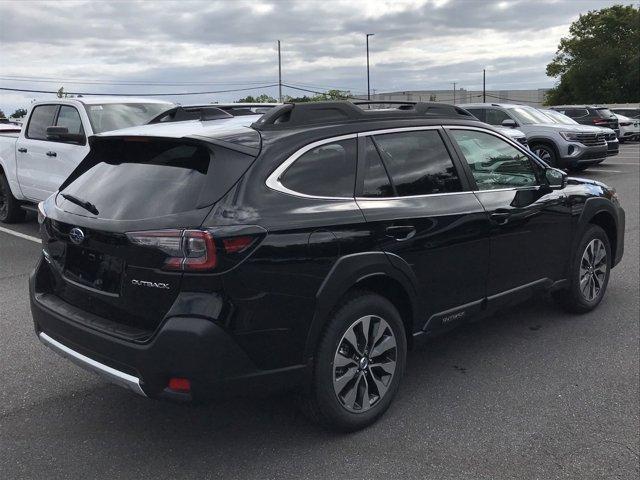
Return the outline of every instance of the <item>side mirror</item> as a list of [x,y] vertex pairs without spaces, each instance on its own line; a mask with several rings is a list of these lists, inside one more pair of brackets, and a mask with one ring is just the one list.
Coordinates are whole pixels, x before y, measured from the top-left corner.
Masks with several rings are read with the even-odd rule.
[[511,128],[515,128],[518,126],[515,120],[511,119],[506,119],[502,121],[502,126],[504,127]]
[[83,144],[85,140],[84,134],[79,134],[69,133],[68,128],[59,126],[50,126],[46,128],[46,134],[47,140],[54,141],[62,142],[71,143]]
[[551,168],[547,168],[545,171],[545,176],[548,186],[553,189],[562,189],[566,187],[567,181],[567,174],[559,169]]

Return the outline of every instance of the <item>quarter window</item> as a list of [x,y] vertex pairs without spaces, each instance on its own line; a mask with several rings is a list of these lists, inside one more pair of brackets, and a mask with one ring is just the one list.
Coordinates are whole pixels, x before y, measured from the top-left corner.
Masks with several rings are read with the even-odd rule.
[[293,191],[308,195],[328,197],[353,197],[354,193],[357,152],[356,139],[349,139],[319,146],[305,153],[293,163],[291,167],[285,171],[280,180],[283,186]]
[[396,196],[409,196],[461,191],[462,189],[459,177],[449,154],[439,133],[435,130],[425,130],[378,135],[372,138],[380,153],[385,167],[392,181],[392,185]]
[[26,134],[27,138],[39,140],[46,140],[46,128],[53,125],[54,117],[57,107],[56,105],[42,105],[40,106],[36,106],[32,112]]
[[533,186],[538,183],[534,164],[530,158],[514,147],[496,136],[473,130],[452,130],[451,134],[459,146],[475,180],[479,190],[487,190],[505,188]]
[[57,126],[66,127],[70,133],[75,134],[83,134],[82,123],[78,111],[74,107],[66,106],[61,106],[58,116],[57,123],[56,121]]

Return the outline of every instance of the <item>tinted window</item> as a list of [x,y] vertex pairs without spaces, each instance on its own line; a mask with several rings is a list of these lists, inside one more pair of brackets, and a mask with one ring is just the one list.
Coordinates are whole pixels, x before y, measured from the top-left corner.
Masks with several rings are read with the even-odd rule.
[[43,105],[35,107],[31,115],[26,135],[29,138],[42,140],[46,140],[46,128],[53,125],[55,112],[58,106],[54,105]]
[[290,166],[283,175],[280,180],[285,187],[293,191],[309,195],[331,197],[353,197],[354,190],[357,150],[355,138],[321,145],[305,153]]
[[605,108],[597,108],[599,109],[595,109],[597,115],[603,118],[609,118],[613,116],[612,112],[609,109]]
[[82,123],[78,111],[74,107],[66,106],[61,106],[56,124],[57,126],[66,127],[70,133],[75,134],[83,134]]
[[511,117],[504,112],[500,110],[496,109],[486,109],[486,118],[485,122],[492,125],[502,125],[502,122],[507,119],[511,119]]
[[[101,218],[130,220],[157,217],[192,210],[212,204],[228,191],[253,161],[253,157],[221,147],[206,148],[199,145],[181,143],[176,141],[146,142],[126,141],[116,139],[102,141],[93,146],[90,154],[82,163],[83,171],[72,176],[69,184],[61,191],[95,204]],[[59,197],[58,202],[64,202],[63,209],[88,215],[79,207]]]
[[161,113],[173,107],[175,105],[162,103],[136,104],[115,104],[100,104],[86,105],[85,107],[94,133],[99,133],[121,129],[129,127],[142,125],[146,124]]
[[465,106],[465,109],[479,120],[484,122],[485,120],[485,110],[480,108],[466,108]]
[[386,197],[395,196],[389,178],[378,151],[371,138],[366,138],[366,144],[364,174],[363,197]]
[[538,184],[533,163],[526,155],[498,137],[483,132],[467,130],[452,130],[451,133],[458,144],[470,168],[479,190],[486,190],[503,188],[529,186]]
[[395,133],[375,136],[374,140],[382,156],[382,159],[391,178],[397,195],[401,196],[422,195],[457,191],[461,191],[461,183],[448,152],[438,132],[434,130]]

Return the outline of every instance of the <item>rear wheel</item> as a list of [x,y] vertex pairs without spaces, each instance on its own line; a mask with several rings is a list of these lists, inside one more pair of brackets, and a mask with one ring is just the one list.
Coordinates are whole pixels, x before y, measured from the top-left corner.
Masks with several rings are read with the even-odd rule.
[[304,398],[303,411],[315,421],[327,427],[344,431],[354,431],[374,423],[389,407],[398,389],[405,367],[407,346],[404,325],[396,308],[386,299],[378,295],[363,291],[349,296],[335,312],[326,327],[318,346],[315,359],[313,380],[310,393]]
[[557,168],[558,166],[558,157],[553,147],[545,144],[535,143],[530,146],[531,151],[546,163],[551,166]]
[[596,225],[590,225],[584,233],[573,259],[569,274],[569,288],[552,293],[554,297],[562,307],[571,312],[582,313],[592,310],[599,304],[605,293],[608,283],[612,258],[609,239],[603,229]]
[[0,222],[5,223],[14,223],[22,220],[25,218],[26,212],[21,207],[19,202],[13,196],[6,178],[3,173],[0,173]]

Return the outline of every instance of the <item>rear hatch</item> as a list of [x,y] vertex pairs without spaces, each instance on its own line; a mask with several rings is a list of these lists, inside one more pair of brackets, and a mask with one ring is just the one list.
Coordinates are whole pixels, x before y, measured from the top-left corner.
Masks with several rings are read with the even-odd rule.
[[114,323],[132,338],[146,338],[157,328],[179,295],[183,268],[182,248],[189,232],[195,232],[195,249],[198,245],[197,230],[215,202],[229,190],[254,160],[253,156],[194,139],[163,139],[144,137],[94,139],[91,153],[62,186],[55,199],[55,207],[48,209],[42,230],[45,254],[52,271],[51,294],[71,307],[90,314],[84,317],[92,319],[92,327],[112,331]]
[[618,131],[619,127],[618,120],[616,116],[607,108],[602,107],[600,108],[594,108],[596,116],[593,121],[596,126],[604,127],[613,129]]

